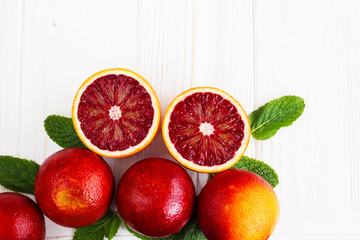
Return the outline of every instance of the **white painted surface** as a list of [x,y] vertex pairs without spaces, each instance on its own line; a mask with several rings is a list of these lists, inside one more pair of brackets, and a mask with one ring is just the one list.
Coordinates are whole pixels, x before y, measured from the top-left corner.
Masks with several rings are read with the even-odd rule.
[[[41,164],[46,157],[60,148],[48,138],[43,128],[43,120],[52,113],[70,117],[72,100],[78,88],[85,79],[99,70],[115,67],[122,67],[136,71],[151,83],[158,95],[163,113],[172,99],[184,90],[197,86],[212,86],[222,89],[236,98],[248,113],[270,100],[288,94],[300,95],[305,99],[306,107],[303,116],[290,127],[282,129],[270,140],[261,142],[252,139],[246,154],[270,164],[279,174],[280,182],[276,190],[281,206],[280,220],[271,240],[334,239],[351,240],[360,239],[360,166],[358,157],[360,152],[360,1],[354,0],[271,0],[231,0],[135,1],[115,0],[111,1],[31,0],[0,0],[0,155],[6,154],[34,160]],[[125,170],[136,161],[149,156],[170,158],[159,132],[152,144],[139,154],[123,159],[107,161],[112,167],[117,181]],[[73,229],[59,227],[47,219],[47,239],[71,239]],[[207,176],[188,171],[199,190],[203,185]],[[121,227],[117,239],[134,239]]]

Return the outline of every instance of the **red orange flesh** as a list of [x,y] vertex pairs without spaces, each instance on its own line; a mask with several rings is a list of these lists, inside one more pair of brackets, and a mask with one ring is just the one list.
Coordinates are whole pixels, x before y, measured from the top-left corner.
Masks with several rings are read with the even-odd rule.
[[83,143],[90,149],[96,153],[105,157],[116,158],[128,156],[140,151],[148,145],[154,137],[158,129],[160,121],[160,108],[158,99],[154,91],[148,82],[138,74],[126,69],[109,69],[97,73],[86,80],[79,89],[75,97],[72,112],[72,116],[75,129]]
[[239,103],[232,97],[228,94],[218,89],[207,87],[194,88],[184,92],[175,98],[169,106],[165,114],[162,127],[163,137],[166,145],[173,157],[184,166],[190,169],[200,172],[216,172],[223,171],[233,166],[239,160],[246,150],[250,136],[250,126],[248,117]]

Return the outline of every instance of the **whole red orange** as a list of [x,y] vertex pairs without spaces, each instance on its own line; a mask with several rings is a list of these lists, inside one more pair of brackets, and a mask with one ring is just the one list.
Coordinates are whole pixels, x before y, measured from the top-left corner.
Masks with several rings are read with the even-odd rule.
[[237,169],[231,169],[218,174],[206,184],[199,194],[197,214],[199,225],[206,238],[210,240],[265,240],[269,238],[276,226],[279,215],[279,202],[273,189],[263,178],[256,174],[248,171]]
[[87,226],[92,224],[99,220],[106,212],[111,202],[114,190],[114,180],[112,172],[107,163],[98,155],[88,150],[80,148],[69,148],[57,152],[48,157],[41,166],[36,177],[35,184],[35,195],[37,203],[45,215],[50,219],[56,223],[63,226],[77,228]]
[[40,210],[34,201],[27,197],[23,195],[16,193],[0,193],[0,240],[41,240],[45,239],[45,222],[44,217]]
[[130,167],[124,174],[120,180],[117,192],[117,205],[119,213],[125,222],[129,227],[143,235],[156,238],[169,236],[177,232],[187,223],[191,216],[194,208],[195,198],[195,189],[192,180],[185,170],[177,164],[169,160],[158,158],[150,158],[141,161]]

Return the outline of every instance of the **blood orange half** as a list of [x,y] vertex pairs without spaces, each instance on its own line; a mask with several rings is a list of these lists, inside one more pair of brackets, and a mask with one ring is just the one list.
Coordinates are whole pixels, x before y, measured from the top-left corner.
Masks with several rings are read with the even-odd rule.
[[223,171],[231,167],[240,160],[248,145],[250,134],[250,125],[248,117],[240,104],[232,97],[228,94],[218,89],[207,87],[200,87],[191,89],[182,93],[173,100],[169,106],[165,114],[162,127],[162,132],[165,143],[173,157],[182,165],[194,171],[210,173]]
[[153,139],[158,129],[160,121],[160,107],[158,99],[154,90],[146,80],[136,73],[125,69],[109,69],[96,73],[85,81],[78,90],[73,103],[72,114],[73,123],[76,131],[83,143],[92,151],[102,156],[113,158],[125,157],[137,153],[146,147]]

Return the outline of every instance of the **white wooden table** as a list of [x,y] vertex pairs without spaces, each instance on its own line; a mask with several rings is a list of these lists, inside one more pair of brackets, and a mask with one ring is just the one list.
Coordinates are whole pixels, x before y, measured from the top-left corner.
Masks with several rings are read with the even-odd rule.
[[[279,222],[271,240],[360,240],[360,95],[360,1],[356,0],[178,0],[138,0],[88,1],[58,0],[0,0],[0,155],[10,155],[34,160],[41,164],[45,158],[60,148],[47,137],[43,127],[43,121],[50,113],[70,117],[73,98],[78,88],[85,79],[99,70],[116,67],[127,68],[137,72],[149,81],[157,93],[161,104],[162,114],[173,98],[184,90],[197,86],[212,86],[222,89],[236,98],[248,113],[270,100],[290,93],[303,97],[306,103],[305,113],[290,127],[281,129],[275,137],[266,141],[251,140],[246,155],[266,162],[276,170],[281,182],[275,189],[280,201],[281,211]],[[136,161],[151,156],[171,158],[159,133],[148,148],[136,155],[123,159],[108,160],[117,181],[125,170]],[[46,219],[47,239],[71,239],[74,230],[58,226]],[[199,191],[204,184],[207,176],[189,171]],[[122,226],[115,239],[135,239]]]

